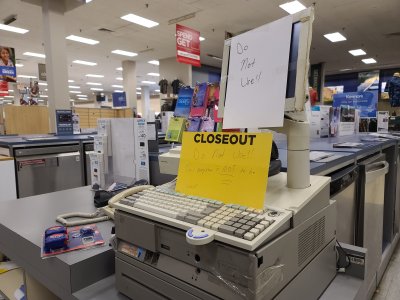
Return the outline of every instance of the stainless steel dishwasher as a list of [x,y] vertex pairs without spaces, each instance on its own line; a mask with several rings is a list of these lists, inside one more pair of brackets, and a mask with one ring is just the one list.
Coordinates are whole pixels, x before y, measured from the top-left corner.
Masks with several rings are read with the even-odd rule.
[[58,145],[56,146],[34,147],[15,150],[15,156],[17,175],[17,192],[19,198],[41,194],[82,186],[84,182],[82,171],[80,149],[80,145]]
[[331,177],[330,192],[330,198],[336,200],[337,206],[337,231],[336,235],[339,242],[343,242],[352,245],[356,244],[355,243],[356,224],[358,209],[357,185],[358,181],[359,169],[357,165],[352,165],[329,175]]

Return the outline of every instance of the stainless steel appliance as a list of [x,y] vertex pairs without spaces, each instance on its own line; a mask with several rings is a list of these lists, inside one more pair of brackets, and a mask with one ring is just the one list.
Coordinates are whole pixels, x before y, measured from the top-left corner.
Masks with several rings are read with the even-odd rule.
[[357,183],[359,172],[358,166],[352,165],[329,175],[331,177],[330,194],[331,199],[336,200],[337,206],[337,229],[336,236],[338,241],[353,245],[355,244],[355,237],[357,212],[358,208],[357,197]]
[[82,186],[84,182],[81,165],[81,157],[79,144],[74,145],[65,145],[25,148],[15,150],[15,158],[17,174],[17,192],[19,198],[57,191]]
[[85,185],[91,185],[90,162],[90,158],[89,156],[91,152],[92,154],[94,150],[94,146],[93,142],[89,143],[85,143],[83,146],[84,152],[84,169]]

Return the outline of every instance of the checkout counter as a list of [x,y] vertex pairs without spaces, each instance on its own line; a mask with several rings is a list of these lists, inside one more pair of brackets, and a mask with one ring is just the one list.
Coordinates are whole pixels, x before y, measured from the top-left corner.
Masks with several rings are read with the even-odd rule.
[[[92,195],[87,186],[75,189],[30,197],[16,201],[8,201],[0,204],[0,250],[12,259],[60,298],[67,299],[129,299],[123,295],[118,293],[115,286],[114,263],[114,251],[108,246],[85,251],[68,253],[48,260],[41,260],[40,255],[41,236],[43,229],[53,224],[57,214],[76,210],[89,212],[94,210],[92,203]],[[375,273],[375,281],[368,291],[367,287],[363,286],[363,280],[346,274],[338,274],[325,291],[320,299],[362,299],[360,292],[363,288],[367,293],[373,292],[379,282],[398,241],[399,199],[396,195],[399,189],[394,186],[396,193],[392,194],[394,189],[386,191],[382,209],[384,215],[381,219],[383,223],[381,257],[372,273]],[[378,154],[385,154],[385,160],[389,162],[390,170],[384,182],[397,181],[397,169],[392,167],[398,164],[393,164],[392,159],[397,159],[399,143],[396,139],[391,140],[365,143],[364,147],[340,149],[332,147],[333,143],[348,141],[354,142],[354,136],[332,139],[323,139],[311,142],[311,151],[330,151],[338,154],[334,160],[325,163],[317,162],[311,162],[311,174],[334,176],[347,168],[355,168],[365,160]],[[357,195],[359,180],[355,177],[344,185],[344,198],[351,202],[353,192]],[[111,222],[97,223],[106,241],[110,236]],[[286,167],[285,156],[285,141],[277,139],[283,171]],[[7,213],[9,209],[17,211],[21,217],[16,221],[14,216]],[[386,217],[390,208],[393,218]],[[338,213],[342,209],[338,202]],[[34,229],[28,224],[35,224]],[[388,176],[394,177],[389,181]],[[32,211],[39,212],[32,215]],[[357,137],[361,140],[362,134]]]

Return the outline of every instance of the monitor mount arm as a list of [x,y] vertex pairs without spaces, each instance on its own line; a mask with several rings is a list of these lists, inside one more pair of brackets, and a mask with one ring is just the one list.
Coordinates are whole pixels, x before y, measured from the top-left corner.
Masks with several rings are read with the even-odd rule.
[[270,128],[270,129],[280,133],[286,134],[287,138],[287,184],[288,188],[299,189],[309,188],[310,184],[310,162],[309,158],[310,146],[310,134],[309,123],[305,121],[296,120],[285,117],[283,127],[277,128]]

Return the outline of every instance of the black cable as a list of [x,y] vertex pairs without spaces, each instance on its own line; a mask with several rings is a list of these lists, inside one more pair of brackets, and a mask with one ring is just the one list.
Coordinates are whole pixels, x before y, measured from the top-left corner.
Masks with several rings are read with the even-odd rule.
[[351,266],[351,262],[350,257],[348,254],[343,248],[340,243],[336,240],[336,242],[339,247],[339,248],[345,256],[347,259],[347,265],[345,266],[340,266],[339,262],[340,260],[340,255],[338,259],[337,257],[337,270],[341,269],[342,268],[346,269],[347,268]]

